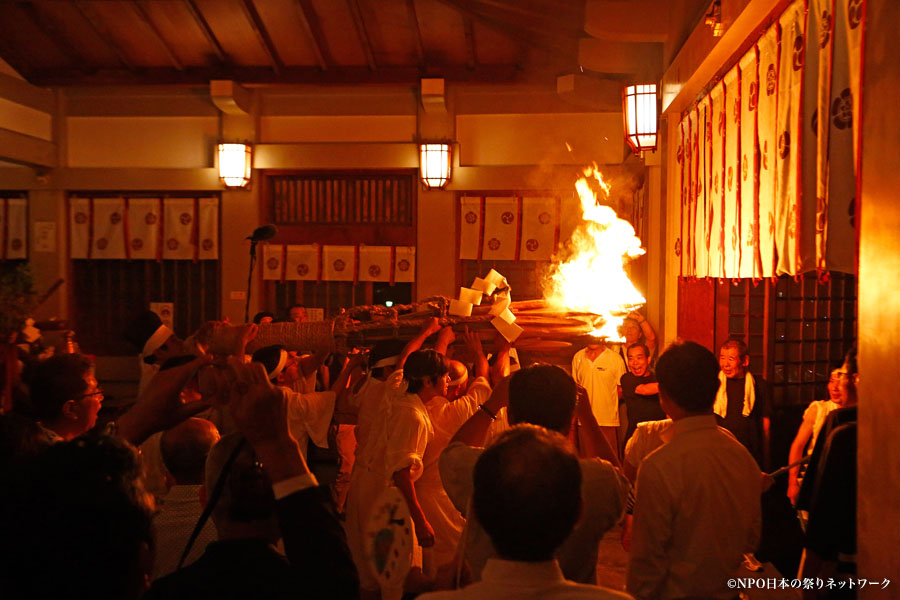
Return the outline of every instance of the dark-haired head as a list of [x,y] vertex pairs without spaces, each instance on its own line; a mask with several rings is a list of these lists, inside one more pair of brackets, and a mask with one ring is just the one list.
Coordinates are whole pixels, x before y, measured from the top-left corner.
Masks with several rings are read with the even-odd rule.
[[403,377],[408,384],[407,391],[411,393],[419,393],[427,385],[437,386],[440,379],[449,372],[448,360],[440,353],[430,350],[419,350],[411,353],[404,364]]
[[53,445],[37,455],[13,476],[13,482],[1,492],[0,523],[0,552],[4,596],[10,598],[43,598],[51,587],[55,597],[79,599],[108,598],[133,599],[143,592],[152,564],[152,496],[144,490],[137,452],[130,446],[116,438],[88,436]]
[[576,386],[571,376],[558,366],[547,364],[535,364],[515,372],[510,379],[508,416],[511,424],[522,423],[529,423],[567,434],[571,425],[576,401]]
[[275,316],[272,312],[266,311],[262,311],[253,316],[253,323],[258,324],[265,323],[269,323],[274,322]]
[[520,424],[507,431],[482,453],[475,466],[473,478],[474,483],[473,506],[479,521],[490,537],[500,557],[510,560],[531,562],[551,560],[555,551],[569,535],[579,517],[581,508],[581,469],[565,438],[560,434],[534,425]]
[[669,346],[659,359],[656,370],[661,396],[671,401],[687,413],[694,414],[711,412],[719,386],[719,365],[714,354],[698,343],[689,341],[679,341]]

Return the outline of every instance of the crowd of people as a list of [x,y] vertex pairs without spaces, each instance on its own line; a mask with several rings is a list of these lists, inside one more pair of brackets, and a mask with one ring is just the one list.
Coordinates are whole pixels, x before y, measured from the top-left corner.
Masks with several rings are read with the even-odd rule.
[[[727,583],[743,569],[759,570],[773,528],[770,441],[771,404],[766,381],[750,373],[747,345],[729,338],[715,353],[694,342],[676,341],[657,357],[656,334],[641,314],[628,315],[622,345],[594,342],[574,354],[570,371],[551,364],[510,364],[511,344],[429,320],[412,339],[390,339],[328,357],[269,346],[245,353],[259,327],[275,316],[259,312],[230,356],[212,355],[193,338],[180,339],[151,312],[138,316],[124,334],[139,351],[142,372],[138,399],[111,419],[98,419],[104,398],[90,358],[79,354],[60,354],[26,367],[16,409],[0,416],[0,584],[3,597],[117,598],[362,598],[366,600],[528,598],[675,600],[732,600],[740,597]],[[829,400],[810,404],[791,450],[787,490],[778,501],[797,506],[806,529],[804,557],[772,563],[788,578],[854,572],[856,356],[852,351],[828,381]],[[618,527],[628,559],[625,590],[613,590],[596,579],[601,538]],[[308,464],[309,448],[332,448],[341,457],[338,473],[324,486]],[[304,306],[291,306],[287,320],[306,320]]]

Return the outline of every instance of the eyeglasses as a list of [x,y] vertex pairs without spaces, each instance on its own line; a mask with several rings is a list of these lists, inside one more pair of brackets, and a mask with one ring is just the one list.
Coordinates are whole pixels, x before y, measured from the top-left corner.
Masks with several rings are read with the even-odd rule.
[[103,395],[103,391],[98,388],[97,391],[89,393],[83,394],[77,397],[77,399],[82,399],[90,397],[99,395],[101,396]]
[[830,376],[829,382],[839,382],[844,379],[849,378],[850,374],[845,371],[833,371]]

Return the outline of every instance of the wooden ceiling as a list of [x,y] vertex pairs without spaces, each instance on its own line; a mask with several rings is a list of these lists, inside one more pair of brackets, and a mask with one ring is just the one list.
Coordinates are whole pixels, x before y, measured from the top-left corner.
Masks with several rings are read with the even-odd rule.
[[585,0],[1,0],[0,5],[0,57],[33,84],[45,86],[127,84],[206,84],[212,79],[231,79],[244,83],[364,83],[413,82],[422,77],[443,77],[449,80],[499,82],[553,76],[578,69],[578,42],[584,36]]

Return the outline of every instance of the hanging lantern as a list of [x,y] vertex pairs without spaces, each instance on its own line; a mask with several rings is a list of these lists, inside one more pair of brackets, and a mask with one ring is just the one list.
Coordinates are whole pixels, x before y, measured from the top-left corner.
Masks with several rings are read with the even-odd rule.
[[636,155],[645,150],[655,151],[657,147],[658,131],[657,84],[645,84],[641,85],[626,86],[623,95],[623,109],[626,141]]
[[420,176],[424,184],[428,188],[442,188],[449,182],[451,173],[451,147],[449,143],[420,143]]
[[249,185],[251,176],[252,160],[252,146],[244,143],[219,143],[218,148],[219,177],[228,188],[243,188]]

